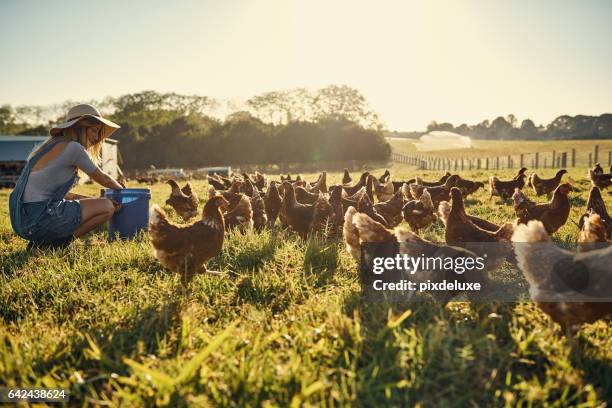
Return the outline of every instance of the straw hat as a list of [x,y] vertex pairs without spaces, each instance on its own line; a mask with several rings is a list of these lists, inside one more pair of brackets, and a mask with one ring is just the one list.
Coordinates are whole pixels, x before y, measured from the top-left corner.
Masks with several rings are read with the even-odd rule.
[[64,129],[69,128],[82,119],[91,118],[101,123],[104,127],[103,138],[107,138],[121,126],[107,119],[103,118],[98,110],[94,106],[87,104],[80,104],[71,108],[68,112],[65,122],[53,126],[50,130],[50,135],[55,136],[60,133]]

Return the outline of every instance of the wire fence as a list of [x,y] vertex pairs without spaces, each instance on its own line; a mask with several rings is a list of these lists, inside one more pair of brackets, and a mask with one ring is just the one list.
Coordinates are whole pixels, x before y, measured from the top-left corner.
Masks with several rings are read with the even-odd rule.
[[575,147],[569,151],[554,151],[514,154],[510,154],[502,156],[478,157],[449,157],[420,154],[409,154],[392,153],[391,157],[392,161],[415,166],[422,170],[446,170],[450,171],[471,170],[491,170],[512,169],[526,167],[536,169],[578,167],[588,166],[589,169],[596,163],[604,164],[607,158],[607,166],[612,165],[612,151],[600,152],[599,145],[595,145],[592,152],[577,154]]

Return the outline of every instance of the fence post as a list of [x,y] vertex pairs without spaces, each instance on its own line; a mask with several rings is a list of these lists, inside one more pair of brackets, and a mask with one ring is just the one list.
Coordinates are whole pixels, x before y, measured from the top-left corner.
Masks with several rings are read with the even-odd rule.
[[510,169],[511,167],[511,157],[509,154],[507,157],[507,168]]
[[524,154],[520,154],[520,167],[518,168],[523,168],[524,166]]
[[612,166],[612,151],[609,151],[608,154],[608,166]]
[[574,148],[572,148],[572,167],[575,167],[576,163],[576,149]]
[[599,161],[599,145],[595,145],[594,154],[594,163],[598,163]]
[[535,155],[535,168],[538,169],[539,167],[539,152],[536,152]]
[[496,157],[496,170],[499,170],[499,166],[500,162],[499,157],[500,156]]
[[589,153],[588,158],[588,166],[589,170],[591,168],[593,163],[592,160],[592,153]]
[[562,155],[561,166],[559,167],[566,168],[567,166],[567,152],[563,152]]
[[477,158],[477,169],[480,170],[481,168],[481,158]]
[[554,168],[555,167],[556,159],[556,152],[557,151],[553,150],[552,155],[552,159],[551,168]]
[[545,170],[547,167],[547,160],[548,159],[544,158],[544,162],[543,167]]

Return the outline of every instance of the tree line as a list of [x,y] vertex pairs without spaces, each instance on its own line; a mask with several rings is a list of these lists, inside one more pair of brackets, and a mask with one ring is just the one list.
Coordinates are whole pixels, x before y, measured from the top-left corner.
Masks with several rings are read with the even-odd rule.
[[506,117],[499,116],[491,122],[487,119],[475,125],[462,124],[458,126],[448,123],[431,122],[427,128],[427,132],[434,131],[448,131],[478,139],[488,139],[492,140],[501,139],[534,140],[586,139],[597,139],[612,138],[612,114],[608,113],[598,116],[578,115],[574,116],[564,115],[558,117],[548,124],[536,126],[532,119],[524,119],[519,125],[516,117],[511,114]]
[[[124,169],[146,168],[152,165],[159,167],[193,167],[217,165],[314,162],[355,160],[364,161],[382,161],[388,158],[391,150],[383,135],[383,127],[378,117],[358,91],[350,87],[333,85],[316,91],[301,89],[265,93],[247,100],[243,108],[228,115],[222,120],[217,117],[216,112],[234,108],[235,105],[203,96],[147,91],[96,101],[88,101],[100,109],[105,116],[122,126],[112,137],[119,140]],[[48,128],[54,123],[64,120],[63,115],[75,102],[68,101],[63,104],[45,107],[31,106],[12,107],[8,105],[0,106],[0,134],[18,134],[33,135],[48,134]]]

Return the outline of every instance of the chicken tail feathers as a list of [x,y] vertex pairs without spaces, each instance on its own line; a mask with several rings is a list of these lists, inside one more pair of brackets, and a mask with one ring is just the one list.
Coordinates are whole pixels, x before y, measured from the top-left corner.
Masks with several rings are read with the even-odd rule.
[[512,242],[524,243],[549,242],[550,238],[545,228],[541,221],[533,220],[528,222],[528,224],[524,224],[518,225],[514,228],[514,232],[512,236]]

